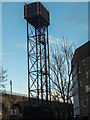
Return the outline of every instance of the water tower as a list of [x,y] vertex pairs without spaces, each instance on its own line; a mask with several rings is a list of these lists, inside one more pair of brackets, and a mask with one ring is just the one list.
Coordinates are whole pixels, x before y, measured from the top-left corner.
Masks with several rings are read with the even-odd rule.
[[40,100],[38,99],[42,99],[42,102],[45,98],[46,100],[46,101],[50,100],[51,102],[51,96],[50,79],[50,70],[49,53],[49,48],[48,31],[48,27],[50,24],[50,18],[48,10],[40,3],[42,2],[36,2],[32,3],[24,5],[24,19],[26,19],[27,23],[27,45],[28,63],[28,88],[29,102],[31,97],[37,97],[38,101]]

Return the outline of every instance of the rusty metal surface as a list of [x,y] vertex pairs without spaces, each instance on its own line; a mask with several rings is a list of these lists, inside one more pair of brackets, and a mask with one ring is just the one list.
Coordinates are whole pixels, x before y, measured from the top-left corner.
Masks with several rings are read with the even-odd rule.
[[[27,47],[28,65],[28,92],[29,102],[31,97],[37,97],[38,101],[40,100],[38,99],[45,100],[46,100],[47,104],[49,99],[51,102],[51,96],[50,98],[51,93],[50,80],[50,70],[49,53],[49,46],[48,33],[49,17],[49,13],[43,5],[40,2],[29,4],[25,7],[27,10],[27,15],[24,16],[30,16],[26,18],[25,18],[27,22]],[[36,21],[33,20],[35,19]],[[45,20],[46,19],[48,20]],[[38,103],[39,105],[39,102]]]
[[46,26],[50,25],[50,18],[48,10],[39,2],[33,2],[35,3],[27,4],[24,6],[24,18],[31,24],[36,28],[39,28],[39,19],[37,18],[41,18],[40,19],[41,26]]

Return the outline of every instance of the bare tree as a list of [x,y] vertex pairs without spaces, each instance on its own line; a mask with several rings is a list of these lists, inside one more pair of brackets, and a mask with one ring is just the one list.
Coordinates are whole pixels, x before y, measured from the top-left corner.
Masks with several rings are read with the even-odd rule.
[[1,66],[0,68],[0,89],[1,91],[4,87],[5,89],[5,83],[7,80],[7,70],[4,70]]
[[[73,86],[72,81],[71,66],[71,62],[74,54],[75,48],[75,47],[74,43],[69,43],[63,38],[65,37],[63,37],[61,42],[58,42],[56,45],[52,46],[51,53],[51,77],[53,93],[52,98],[54,98],[54,99],[63,101],[65,109],[66,109],[66,102],[67,104],[70,103],[72,101],[72,97],[73,95],[72,90]],[[56,97],[55,95],[56,94]]]

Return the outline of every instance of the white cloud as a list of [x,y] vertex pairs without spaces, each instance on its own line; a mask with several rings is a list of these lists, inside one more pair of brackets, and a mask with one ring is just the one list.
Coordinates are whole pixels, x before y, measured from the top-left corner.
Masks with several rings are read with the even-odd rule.
[[49,36],[49,42],[52,44],[58,44],[56,43],[60,42],[61,39],[53,37],[50,35]]
[[26,49],[26,43],[18,43],[14,46],[16,46],[20,48]]
[[64,19],[64,23],[67,23],[68,25],[68,23],[72,25],[74,27],[82,27],[86,29],[87,31],[88,29],[88,19],[86,15],[85,17],[85,15],[80,17],[81,13],[82,13],[82,9],[78,11],[78,10],[71,11],[73,12]]
[[88,29],[88,21],[84,20],[82,20],[78,21],[78,22],[73,24],[74,27],[84,27],[87,31]]
[[76,10],[73,10],[75,11],[71,11],[73,12],[64,19],[64,23],[67,23],[72,21],[76,19],[79,15],[80,11]]
[[3,52],[1,53],[0,54],[0,55],[5,56],[13,56],[15,54],[11,52]]

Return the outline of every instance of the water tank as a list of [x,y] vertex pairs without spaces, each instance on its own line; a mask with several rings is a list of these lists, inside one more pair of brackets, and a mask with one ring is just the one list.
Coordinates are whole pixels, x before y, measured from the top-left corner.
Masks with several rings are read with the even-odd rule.
[[50,25],[50,19],[48,10],[39,2],[35,2],[33,3],[24,5],[24,19],[28,20],[26,21],[28,22],[36,28],[39,28],[37,27],[41,26],[39,27],[46,26]]

